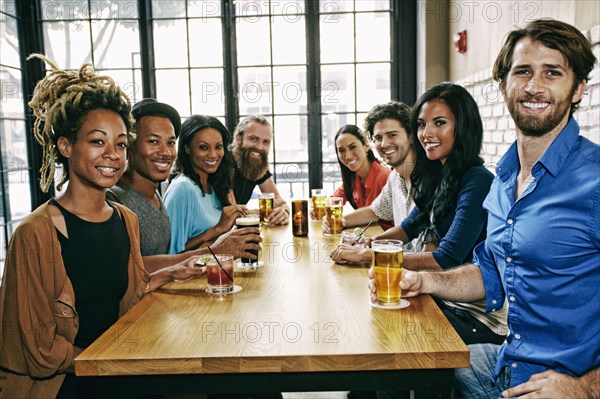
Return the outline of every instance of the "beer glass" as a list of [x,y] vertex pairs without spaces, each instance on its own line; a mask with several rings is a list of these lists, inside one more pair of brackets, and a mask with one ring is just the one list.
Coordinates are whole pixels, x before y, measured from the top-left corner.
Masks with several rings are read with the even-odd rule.
[[323,189],[312,189],[311,192],[313,210],[314,218],[313,220],[317,221],[321,221],[325,215],[326,199],[326,195]]
[[292,200],[292,232],[294,236],[298,237],[302,237],[307,236],[308,232],[308,220],[309,216],[308,211],[308,200]]
[[208,288],[206,292],[216,294],[226,294],[234,291],[234,287],[233,281],[234,275],[233,256],[229,255],[216,255],[216,257],[206,258],[206,268]]
[[269,222],[268,215],[273,211],[274,205],[274,197],[275,197],[274,193],[261,193],[259,196],[259,205],[260,219],[263,224],[267,224]]
[[[244,217],[240,217],[236,219],[236,225],[238,229],[249,227],[260,228],[260,219],[258,215],[248,215]],[[241,258],[241,268],[253,268],[255,269],[258,265],[258,250],[249,250],[247,251],[257,256],[256,260],[244,257]]]
[[403,264],[403,242],[400,240],[375,240],[370,244],[373,251],[372,262],[377,292],[376,294],[378,304],[385,306],[395,306],[400,304],[401,298],[401,290],[400,286]]
[[331,234],[336,235],[341,234],[343,227],[342,223],[343,203],[343,197],[331,197],[327,199],[326,212],[327,221],[331,230]]

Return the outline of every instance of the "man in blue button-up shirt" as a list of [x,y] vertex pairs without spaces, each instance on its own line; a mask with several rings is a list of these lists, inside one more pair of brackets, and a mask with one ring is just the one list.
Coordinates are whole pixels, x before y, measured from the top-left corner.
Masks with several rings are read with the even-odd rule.
[[488,214],[487,239],[475,248],[474,264],[445,272],[418,273],[406,271],[402,287],[407,296],[428,293],[453,301],[486,299],[489,312],[500,308],[506,299],[509,305],[508,314],[509,336],[501,347],[489,344],[471,346],[471,369],[457,370],[457,389],[466,397],[549,397],[572,398],[600,397],[600,147],[579,135],[579,126],[572,116],[584,94],[588,77],[596,61],[589,42],[576,28],[555,20],[537,20],[509,35],[494,65],[494,73],[516,127],[517,140],[498,164],[496,177],[484,204]]

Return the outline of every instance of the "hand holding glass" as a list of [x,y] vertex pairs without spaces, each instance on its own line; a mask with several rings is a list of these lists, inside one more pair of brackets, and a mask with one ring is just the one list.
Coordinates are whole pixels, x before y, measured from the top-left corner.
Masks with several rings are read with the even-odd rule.
[[263,224],[268,224],[269,220],[268,215],[273,211],[274,207],[274,197],[275,197],[274,193],[261,193],[259,196],[259,207],[260,219]]
[[[258,215],[249,215],[244,217],[238,218],[236,220],[236,225],[238,229],[249,227],[260,228],[260,219]],[[256,255],[256,259],[252,259],[244,257],[241,258],[242,267],[247,268],[256,268],[258,265],[258,250],[248,250],[246,251]]]

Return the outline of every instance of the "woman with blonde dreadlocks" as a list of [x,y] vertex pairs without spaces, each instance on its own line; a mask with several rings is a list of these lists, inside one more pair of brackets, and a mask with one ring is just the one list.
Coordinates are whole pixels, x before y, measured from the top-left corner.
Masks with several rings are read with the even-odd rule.
[[47,191],[53,182],[56,163],[63,165],[63,174],[58,183],[58,188],[69,182],[63,194],[42,205],[23,221],[12,236],[6,258],[5,271],[0,289],[0,367],[9,373],[1,397],[21,398],[94,397],[93,380],[77,378],[73,375],[74,358],[106,330],[146,292],[157,288],[170,281],[188,279],[202,275],[204,270],[194,268],[194,258],[149,275],[145,270],[139,248],[138,222],[135,214],[123,206],[107,202],[104,191],[116,183],[124,170],[128,143],[131,138],[130,101],[110,77],[96,75],[90,65],[85,65],[77,72],[61,71],[43,55],[33,55],[49,64],[54,69],[37,84],[29,105],[37,118],[34,126],[35,138],[43,147],[43,165],[41,169],[41,189]]

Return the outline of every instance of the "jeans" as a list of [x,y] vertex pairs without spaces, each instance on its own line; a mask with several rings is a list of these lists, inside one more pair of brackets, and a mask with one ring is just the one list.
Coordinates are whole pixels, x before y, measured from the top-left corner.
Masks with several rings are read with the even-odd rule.
[[468,345],[470,352],[470,367],[462,369],[455,369],[455,391],[456,397],[466,399],[493,399],[502,398],[501,393],[505,390],[509,388],[510,384],[511,371],[509,367],[504,367],[494,382],[492,379],[497,360],[500,345],[488,344],[475,344],[473,345]]

